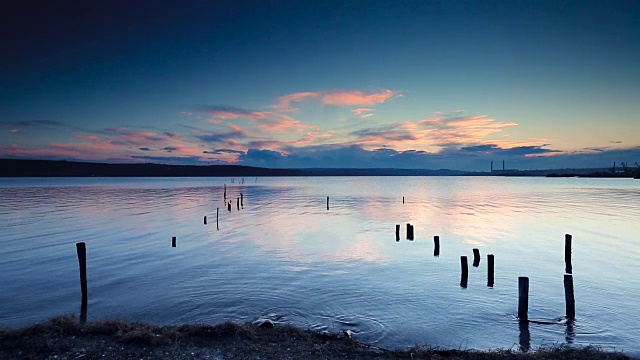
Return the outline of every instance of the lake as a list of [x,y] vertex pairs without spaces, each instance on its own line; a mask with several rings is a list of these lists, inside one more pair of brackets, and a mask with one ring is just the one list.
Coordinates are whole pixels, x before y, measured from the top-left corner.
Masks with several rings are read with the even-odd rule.
[[[278,177],[274,178],[178,178],[0,178],[0,327],[13,328],[30,325],[57,315],[80,312],[81,298],[75,242],[86,242],[89,298],[87,320],[115,318],[161,324],[243,322],[266,319],[321,331],[353,330],[355,339],[385,347],[400,348],[418,345],[460,349],[531,348],[556,344],[598,345],[640,356],[640,281],[636,274],[640,259],[640,180],[624,179],[465,177]],[[573,271],[576,305],[576,321],[566,321],[563,280],[565,233],[573,236]],[[529,318],[549,323],[520,326],[517,318],[518,276],[530,277]],[[460,255],[470,258],[468,287],[460,286]],[[495,286],[487,287],[487,253],[495,256]],[[414,224],[415,241],[406,240],[406,223]],[[483,257],[478,267],[471,266],[475,247]],[[434,235],[440,236],[440,256],[434,256]],[[395,241],[395,224],[401,224],[400,241]],[[224,186],[232,207],[229,213],[224,198]],[[236,209],[241,192],[244,207]],[[215,225],[219,207],[219,231]],[[173,235],[178,246],[170,246]]]

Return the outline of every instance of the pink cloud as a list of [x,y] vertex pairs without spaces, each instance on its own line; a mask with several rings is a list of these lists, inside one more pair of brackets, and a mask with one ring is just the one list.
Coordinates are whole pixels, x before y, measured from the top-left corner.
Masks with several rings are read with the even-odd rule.
[[278,98],[276,104],[272,106],[275,109],[286,112],[295,110],[291,104],[295,102],[300,102],[312,99],[319,99],[324,105],[343,106],[371,106],[383,103],[393,98],[403,96],[399,93],[386,89],[375,92],[367,93],[357,90],[334,91],[328,92],[300,92],[287,95]]
[[17,133],[20,131],[17,129],[11,129],[7,131],[9,131],[9,132],[13,133]]

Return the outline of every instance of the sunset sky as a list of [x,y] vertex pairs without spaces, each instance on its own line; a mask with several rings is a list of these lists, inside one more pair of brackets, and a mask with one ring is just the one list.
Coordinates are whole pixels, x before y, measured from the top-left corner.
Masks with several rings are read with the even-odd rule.
[[175,164],[234,164],[273,167],[376,167],[478,170],[489,170],[489,161],[506,161],[508,168],[609,167],[615,162],[640,163],[640,1],[529,1],[109,1],[102,3],[91,1],[13,1],[1,11],[2,47],[0,82],[0,158],[84,160],[106,162],[149,162]]

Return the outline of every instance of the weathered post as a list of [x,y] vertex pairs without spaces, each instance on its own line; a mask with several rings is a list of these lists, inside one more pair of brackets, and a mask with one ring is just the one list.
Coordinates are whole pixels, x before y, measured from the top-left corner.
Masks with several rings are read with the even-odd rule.
[[224,199],[226,202],[226,184],[224,184]]
[[460,286],[464,288],[468,287],[467,286],[468,280],[468,264],[467,257],[465,256],[461,256],[461,279]]
[[219,208],[217,208],[216,211],[216,222],[217,230],[219,230]]
[[411,225],[412,224],[408,223],[406,225],[406,239],[410,240],[411,238],[410,233],[411,235]]
[[473,250],[474,258],[473,265],[474,267],[478,267],[481,259],[480,258],[480,254],[479,249],[475,248]]
[[240,199],[238,196],[237,201],[237,209],[239,212],[240,208]]
[[329,196],[327,196],[326,203],[327,210],[329,210]]
[[404,205],[405,202],[405,197],[404,196],[402,197],[403,203]]
[[77,242],[76,245],[77,255],[79,263],[80,278],[82,299],[82,306],[86,307],[88,297],[87,292],[87,288],[86,265],[86,246],[84,242]]
[[572,253],[572,235],[568,234],[565,234],[565,263],[566,267],[565,272],[568,274],[572,274],[571,251]]
[[439,256],[440,252],[440,245],[439,236],[434,236],[434,256]]
[[231,211],[231,201],[230,199],[227,205],[227,208],[230,213]]
[[174,237],[176,236],[172,237],[172,247],[176,247],[176,237]]
[[566,316],[569,320],[575,318],[575,303],[573,283],[573,279],[572,275],[564,274],[564,288],[565,292],[566,310]]
[[240,204],[243,209],[243,195],[244,194],[240,193]]
[[396,241],[399,241],[400,239],[400,225],[398,224],[396,224],[396,228],[395,233],[396,237]]
[[521,323],[522,322],[528,321],[528,304],[529,282],[529,277],[519,277],[518,280],[519,299],[518,302],[518,317]]
[[207,218],[208,217],[204,216],[204,223],[206,226],[207,222]]
[[487,255],[488,261],[488,265],[487,282],[487,286],[489,287],[493,287],[494,285],[494,256],[493,254],[489,254]]

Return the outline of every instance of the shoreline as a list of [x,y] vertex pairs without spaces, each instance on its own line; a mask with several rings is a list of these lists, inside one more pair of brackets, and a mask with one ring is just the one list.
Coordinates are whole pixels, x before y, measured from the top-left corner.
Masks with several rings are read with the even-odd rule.
[[136,322],[126,322],[118,320],[107,320],[82,324],[72,315],[64,315],[24,328],[12,330],[0,330],[0,359],[226,359],[443,359],[622,359],[632,358],[620,352],[606,352],[597,347],[569,347],[564,345],[541,348],[526,353],[510,349],[499,349],[490,351],[443,349],[439,348],[417,347],[405,350],[390,350],[359,342],[345,334],[331,334],[302,329],[287,325],[261,327],[251,323],[240,324],[229,322],[213,325],[195,325],[159,326]]

